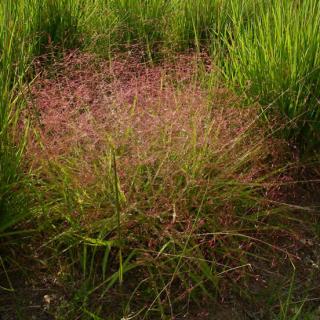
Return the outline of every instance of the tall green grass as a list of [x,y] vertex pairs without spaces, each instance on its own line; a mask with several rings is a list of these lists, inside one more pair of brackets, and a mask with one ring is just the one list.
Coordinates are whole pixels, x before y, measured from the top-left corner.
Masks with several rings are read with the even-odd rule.
[[83,14],[84,14],[82,1],[74,0],[69,1],[65,0],[53,1],[42,1],[34,0],[29,3],[25,3],[26,8],[33,16],[30,22],[32,29],[31,36],[35,38],[29,40],[37,45],[37,54],[45,53],[48,50],[52,49],[52,46],[60,50],[75,48],[81,44],[81,40],[80,25]]
[[221,63],[229,80],[236,86],[240,86],[250,98],[258,99],[265,106],[273,103],[272,112],[278,112],[285,117],[283,122],[292,121],[294,125],[288,131],[289,135],[296,138],[296,142],[311,143],[319,142],[320,118],[319,97],[320,81],[320,2],[315,0],[309,1],[258,1],[253,11],[239,16],[232,13],[233,29],[228,31],[228,53]]
[[209,42],[214,23],[216,22],[217,8],[217,1],[188,1],[174,0],[170,1],[160,0],[122,0],[120,1],[112,0],[106,1],[98,1],[93,5],[94,14],[89,16],[88,32],[92,35],[94,41],[100,44],[100,48],[108,44],[108,50],[125,49],[137,47],[145,53],[149,59],[153,59],[158,55],[165,52],[171,52],[193,48],[198,48]]
[[27,140],[28,122],[27,112],[24,113],[24,122],[20,121],[20,114],[26,105],[25,101],[26,87],[27,82],[31,80],[34,74],[32,70],[32,62],[34,58],[43,53],[51,52],[58,44],[63,49],[75,46],[79,35],[77,31],[81,1],[50,1],[44,2],[36,0],[24,1],[5,0],[0,3],[0,215],[0,233],[12,226],[26,216],[30,210],[28,203],[31,195],[30,180],[23,163],[24,155],[24,148]]
[[24,36],[28,31],[27,26],[24,26],[24,13],[17,3],[8,1],[0,4],[0,234],[23,218],[27,213],[27,207],[26,182],[21,167],[21,162],[23,158],[23,151],[26,137],[24,133],[16,135],[19,130],[26,131],[27,125],[23,128],[19,128],[19,111],[21,103],[21,89],[32,47],[25,41]]

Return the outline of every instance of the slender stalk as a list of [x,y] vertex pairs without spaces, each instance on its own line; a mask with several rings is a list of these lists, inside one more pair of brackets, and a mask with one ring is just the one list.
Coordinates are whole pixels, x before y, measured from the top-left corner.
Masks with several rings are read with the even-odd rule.
[[118,183],[119,183],[117,171],[117,166],[115,152],[116,151],[112,150],[113,169],[114,177],[114,182],[115,202],[115,208],[117,220],[118,237],[119,245],[119,279],[120,285],[122,284],[123,280],[123,265],[122,248],[122,244],[121,223],[121,212],[119,194],[119,188]]

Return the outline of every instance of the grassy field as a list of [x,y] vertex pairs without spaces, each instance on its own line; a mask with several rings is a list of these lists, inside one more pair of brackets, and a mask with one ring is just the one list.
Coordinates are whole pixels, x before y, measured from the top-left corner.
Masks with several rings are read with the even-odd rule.
[[320,319],[320,226],[319,222],[320,186],[319,146],[320,130],[320,2],[316,0],[29,0],[2,0],[0,7],[0,319],[204,319]]

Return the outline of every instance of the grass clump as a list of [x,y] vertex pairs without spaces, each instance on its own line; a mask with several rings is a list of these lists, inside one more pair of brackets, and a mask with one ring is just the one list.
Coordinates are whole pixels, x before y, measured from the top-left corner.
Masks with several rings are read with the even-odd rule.
[[[49,206],[47,219],[51,220],[50,224],[57,230],[51,230],[58,261],[64,256],[64,275],[71,274],[73,280],[78,279],[78,287],[70,304],[75,303],[76,314],[90,312],[104,318],[107,313],[111,317],[139,315],[147,319],[173,317],[180,312],[185,313],[210,301],[220,301],[230,294],[230,286],[237,297],[250,301],[250,278],[262,276],[256,283],[266,295],[271,288],[264,289],[262,278],[267,276],[264,271],[271,267],[272,261],[264,260],[268,255],[277,259],[286,254],[295,261],[295,253],[282,249],[272,235],[278,233],[279,227],[284,233],[293,234],[291,219],[297,219],[286,206],[274,205],[261,195],[267,192],[281,168],[274,169],[275,178],[267,174],[254,178],[252,164],[258,161],[264,162],[268,155],[263,145],[253,144],[249,152],[245,141],[237,141],[228,148],[223,148],[218,140],[213,141],[212,123],[206,131],[200,133],[188,132],[183,138],[185,142],[179,145],[172,135],[164,133],[142,152],[133,154],[120,144],[116,145],[119,186],[114,188],[112,147],[105,144],[103,153],[90,164],[84,155],[65,163],[63,159],[56,174],[47,178],[42,191],[55,201],[53,207]],[[85,182],[81,174],[86,161],[86,173],[93,177],[90,183]],[[111,297],[117,297],[118,305],[111,311],[109,301]],[[121,248],[123,256],[123,261],[117,257]],[[263,154],[263,159],[257,160],[257,154]],[[203,135],[208,137],[208,141],[202,141]],[[70,313],[73,308],[69,305],[68,309]],[[119,220],[121,231],[119,239]],[[132,136],[126,139],[137,139]]]
[[[245,90],[248,96],[258,99],[263,105],[274,104],[273,111],[278,111],[288,119],[294,121],[294,126],[290,127],[292,135],[296,137],[295,141],[317,143],[319,136],[319,107],[317,94],[319,85],[319,36],[318,32],[320,20],[319,16],[320,10],[318,1],[299,2],[293,1],[261,1],[256,7],[254,16],[243,16],[239,21],[235,15],[233,18],[235,27],[229,36],[232,40],[228,46],[228,56],[223,62],[228,78]],[[244,19],[247,23],[241,23]]]
[[[4,0],[0,5],[0,233],[2,248],[7,247],[6,254],[0,257],[0,305],[7,314],[23,318],[47,314],[58,319],[116,319],[120,318],[167,319],[194,314],[199,318],[201,309],[206,308],[204,318],[216,312],[225,318],[297,319],[305,314],[316,317],[318,288],[313,285],[318,279],[319,261],[317,247],[319,241],[318,202],[318,154],[312,164],[302,163],[299,152],[317,144],[319,136],[318,87],[320,6],[317,1],[171,0],[23,1]],[[251,103],[244,109],[244,100],[225,88],[226,84],[245,95]],[[287,147],[292,136],[302,147],[294,152]],[[275,133],[284,127],[287,141],[282,141]],[[32,238],[22,231],[33,229]],[[24,305],[36,305],[32,311]],[[17,279],[17,269],[24,275]],[[286,275],[289,268],[295,276]]]
[[[38,190],[46,200],[45,214],[39,217],[39,227],[50,235],[44,239],[46,249],[52,250],[53,270],[66,288],[75,287],[65,301],[51,310],[57,315],[67,313],[70,318],[79,316],[113,318],[134,316],[149,319],[165,319],[197,310],[210,302],[220,303],[226,299],[231,306],[240,300],[254,305],[251,312],[255,313],[267,296],[271,296],[268,310],[263,311],[264,316],[276,314],[278,301],[286,301],[282,294],[289,289],[288,279],[279,265],[298,264],[299,250],[294,249],[298,241],[295,234],[305,234],[299,227],[301,221],[293,206],[284,203],[280,185],[286,185],[288,170],[287,158],[276,150],[285,148],[283,143],[265,135],[265,131],[259,127],[258,107],[248,110],[212,105],[212,100],[221,101],[220,93],[213,94],[203,90],[190,69],[190,78],[181,85],[179,69],[186,70],[186,66],[175,61],[176,72],[163,66],[158,70],[134,64],[139,76],[125,72],[134,61],[130,60],[120,68],[121,62],[115,61],[105,69],[99,65],[104,76],[96,86],[111,91],[110,95],[92,109],[86,109],[67,119],[68,127],[60,127],[56,134],[66,136],[73,142],[69,145],[63,145],[52,131],[40,128],[45,148],[37,151]],[[52,121],[47,116],[58,102],[50,105],[40,97],[36,102],[44,121]],[[69,83],[67,90],[74,90],[72,82],[75,73],[67,67],[69,82],[59,76],[59,83]],[[282,283],[286,290],[274,290],[272,280]],[[222,92],[223,101],[235,99],[230,93]],[[56,79],[40,90],[51,91]],[[252,300],[251,289],[260,293]],[[55,120],[55,126],[59,126],[64,117]],[[90,135],[81,136],[84,127]],[[103,121],[93,114],[104,114]],[[289,242],[296,243],[293,247],[287,246]],[[122,86],[127,88],[123,97]],[[108,73],[117,71],[112,77]],[[111,305],[110,300],[118,302]]]

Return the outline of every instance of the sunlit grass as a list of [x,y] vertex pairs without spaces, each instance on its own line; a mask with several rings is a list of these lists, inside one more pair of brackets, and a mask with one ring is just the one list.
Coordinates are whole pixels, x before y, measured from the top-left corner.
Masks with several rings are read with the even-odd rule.
[[299,143],[317,143],[319,138],[320,120],[318,90],[319,92],[319,62],[320,56],[319,37],[320,17],[320,6],[319,1],[298,1],[261,1],[254,10],[255,14],[245,14],[240,17],[233,15],[234,29],[227,32],[228,39],[232,39],[228,47],[228,54],[222,62],[228,78],[236,85],[240,85],[246,92],[249,97],[259,100],[263,105],[274,104],[271,110],[275,112],[279,111],[286,119],[294,121],[290,134],[297,137]]
[[[178,313],[188,314],[190,306],[200,309],[206,303],[223,301],[231,297],[258,306],[261,301],[250,293],[255,282],[269,299],[264,306],[266,314],[281,319],[299,319],[308,301],[308,288],[297,304],[294,298],[301,279],[296,279],[299,241],[307,234],[315,238],[319,236],[318,219],[311,217],[318,208],[313,204],[300,203],[292,187],[299,168],[307,166],[299,162],[299,154],[319,143],[320,5],[318,1],[190,0],[97,0],[93,1],[75,0],[5,0],[0,3],[0,238],[11,257],[1,257],[1,271],[12,292],[9,265],[28,273],[26,266],[16,263],[19,244],[27,240],[46,256],[40,259],[72,294],[68,301],[60,301],[54,312],[62,319],[85,316],[89,319],[106,319],[106,314],[143,319],[172,319]],[[122,78],[112,68],[112,61],[120,56],[134,58],[122,71],[129,69],[137,77],[144,72],[139,63],[163,69],[157,87],[147,92],[148,99],[161,92],[159,101],[141,98],[138,93],[122,100],[131,102],[119,106],[111,99],[99,115],[109,121],[111,128],[98,133],[98,141],[74,138],[74,145],[69,145],[63,140],[71,132],[60,130],[58,119],[56,131],[43,131],[44,114],[32,96],[33,79],[42,77],[48,69],[63,65],[66,52],[72,48],[96,54],[97,67],[105,57],[110,61],[109,71],[99,76],[109,84],[116,81],[129,90],[137,90],[129,73]],[[183,64],[178,70],[165,70],[162,63],[174,60],[177,55],[191,51],[197,53],[196,72]],[[75,103],[71,112],[90,113],[90,102],[80,106]],[[42,243],[19,237],[31,228]],[[292,156],[288,146],[293,140],[299,147]],[[281,274],[280,263],[290,268],[290,276]],[[51,148],[61,134],[59,154]],[[183,74],[169,82],[167,75],[178,71]],[[279,280],[276,285],[265,288],[267,280]],[[63,71],[57,70],[52,76],[63,79]],[[216,96],[226,101],[216,106]],[[152,71],[139,82],[149,81]],[[97,118],[90,129],[101,124]],[[317,262],[312,256],[312,268],[316,268]],[[79,69],[88,67],[80,60]],[[106,90],[104,97],[114,94]],[[141,109],[140,101],[148,101]],[[240,93],[237,98],[230,90]]]

